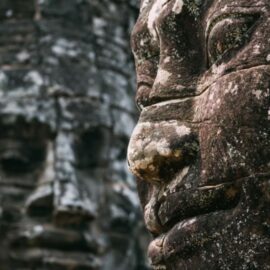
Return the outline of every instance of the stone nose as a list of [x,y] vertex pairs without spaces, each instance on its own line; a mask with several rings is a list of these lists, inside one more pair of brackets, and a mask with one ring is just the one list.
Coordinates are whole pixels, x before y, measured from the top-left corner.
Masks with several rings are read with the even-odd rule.
[[47,153],[47,159],[45,164],[43,173],[39,180],[38,186],[28,199],[27,204],[27,209],[30,214],[35,215],[48,215],[53,216],[53,221],[58,225],[64,226],[65,225],[82,224],[91,220],[95,217],[95,204],[90,199],[86,189],[82,188],[76,174],[76,169],[74,165],[75,159],[72,148],[72,144],[69,137],[62,134],[56,138],[55,144],[50,146]]
[[87,197],[80,193],[78,186],[74,183],[69,181],[55,181],[49,182],[41,183],[31,195],[28,199],[26,204],[27,210],[30,215],[35,217],[40,216],[48,216],[53,217],[53,221],[58,225],[68,225],[83,224],[95,218],[96,214],[95,207],[93,203]]
[[188,127],[187,125],[177,121],[168,121],[166,122],[161,122],[155,123],[145,122],[141,123],[139,122],[135,128],[131,137],[128,149],[128,161],[131,172],[138,177],[149,182],[156,183],[166,181],[170,181],[175,173],[179,171],[194,160],[198,152],[199,148],[195,133],[193,133],[191,127]]
[[81,191],[76,183],[71,182],[67,181],[56,181],[54,188],[54,222],[58,225],[76,225],[83,224],[92,220],[96,217],[95,204]]
[[95,216],[95,204],[90,200],[88,190],[82,187],[83,183],[77,177],[77,171],[75,167],[76,160],[76,156],[74,152],[74,142],[72,134],[62,132],[57,136],[55,144],[55,178],[53,190],[54,190],[54,220],[58,225],[80,224],[92,220]]

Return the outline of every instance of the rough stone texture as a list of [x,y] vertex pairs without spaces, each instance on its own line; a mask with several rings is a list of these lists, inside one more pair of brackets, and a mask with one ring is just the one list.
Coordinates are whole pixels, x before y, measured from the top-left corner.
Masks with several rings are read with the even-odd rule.
[[140,16],[133,30],[132,45],[135,57],[137,73],[137,102],[141,112],[140,118],[131,138],[128,153],[130,168],[138,178],[138,189],[144,211],[145,222],[154,239],[149,246],[148,253],[154,269],[203,269],[243,269],[270,269],[270,199],[269,195],[270,185],[270,49],[269,45],[270,33],[270,5],[268,0],[143,0],[141,3]]
[[132,1],[82,0],[26,0],[0,0],[0,127],[0,266],[1,270],[64,269],[102,269],[107,270],[146,269],[142,249],[145,239],[140,223],[139,206],[133,179],[126,169],[126,147],[136,116],[133,103],[133,70],[129,47],[129,32],[137,12],[136,6]]

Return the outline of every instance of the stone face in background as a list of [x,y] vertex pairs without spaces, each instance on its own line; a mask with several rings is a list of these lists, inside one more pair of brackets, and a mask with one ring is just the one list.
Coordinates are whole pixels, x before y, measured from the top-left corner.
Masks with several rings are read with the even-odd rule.
[[137,93],[137,102],[142,111],[137,125],[131,138],[129,148],[129,162],[131,170],[138,178],[138,189],[144,211],[145,222],[154,239],[149,246],[148,253],[154,269],[203,269],[270,269],[270,201],[269,197],[270,183],[270,120],[269,115],[270,49],[269,45],[270,33],[270,10],[269,1],[229,0],[207,0],[203,1],[191,0],[142,0],[140,14],[133,31],[132,46],[136,60],[138,88]]
[[1,128],[0,141],[0,258],[1,270],[32,269],[135,269],[146,269],[143,247],[145,239],[140,219],[138,200],[135,191],[134,180],[126,170],[126,146],[136,118],[136,111],[133,103],[134,87],[133,69],[129,46],[129,33],[137,13],[136,5],[125,1],[70,1],[33,0],[21,1],[9,0],[0,2],[0,124]]

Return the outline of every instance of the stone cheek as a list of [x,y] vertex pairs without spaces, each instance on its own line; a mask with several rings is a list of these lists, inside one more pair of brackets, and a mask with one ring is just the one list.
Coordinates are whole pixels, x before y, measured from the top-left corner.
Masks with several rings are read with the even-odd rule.
[[[235,72],[221,78],[196,100],[194,109],[196,122],[200,122],[200,140],[202,167],[202,181],[205,183],[214,181],[218,181],[222,182],[247,176],[251,174],[255,171],[259,172],[268,170],[267,166],[270,154],[268,150],[270,141],[269,136],[270,132],[269,127],[268,113],[269,103],[269,71],[267,66],[264,66],[256,68]],[[256,145],[255,148],[250,149],[251,145]]]

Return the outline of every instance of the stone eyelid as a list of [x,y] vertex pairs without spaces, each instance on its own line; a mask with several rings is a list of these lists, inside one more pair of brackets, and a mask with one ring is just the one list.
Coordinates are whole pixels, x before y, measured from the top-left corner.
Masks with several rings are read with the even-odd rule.
[[255,23],[256,23],[260,16],[260,14],[256,13],[252,13],[247,14],[243,13],[234,13],[232,14],[224,14],[217,17],[212,20],[208,26],[205,33],[206,45],[206,49],[208,57],[208,65],[212,65],[214,64],[221,59],[227,53],[233,49],[238,48],[236,47],[241,47],[241,44],[239,44],[239,40],[235,38],[235,41],[229,48],[225,49],[223,53],[216,60],[215,58],[213,63],[211,60],[209,46],[209,39],[213,29],[214,29],[217,24],[223,21],[230,19],[246,19],[246,24],[251,23],[248,26],[246,31],[242,33],[245,39],[249,38],[246,36],[250,35],[254,28]]

